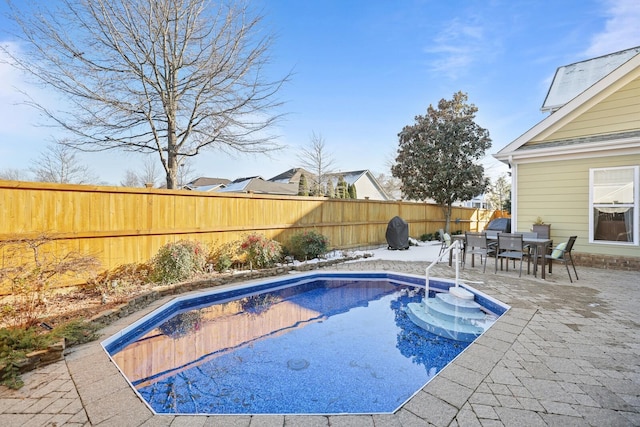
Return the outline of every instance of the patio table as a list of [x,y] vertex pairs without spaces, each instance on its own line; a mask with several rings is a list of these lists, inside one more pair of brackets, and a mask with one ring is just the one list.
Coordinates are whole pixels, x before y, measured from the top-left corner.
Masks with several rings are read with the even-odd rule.
[[538,238],[523,238],[523,242],[524,244],[534,248],[534,261],[533,259],[534,265],[533,269],[534,273],[534,277],[537,277],[537,261],[540,257],[542,261],[541,270],[542,268],[541,277],[543,280],[546,279],[546,271],[545,273],[546,260],[545,255],[552,242],[552,239]]
[[[534,249],[533,258],[534,265],[533,269],[534,273],[534,277],[537,277],[537,265],[539,257],[542,261],[541,269],[542,268],[541,278],[546,280],[546,273],[545,269],[546,263],[545,255],[553,240],[544,238],[523,237],[523,243],[530,246]],[[464,241],[465,235],[452,235],[452,241],[457,240]],[[497,242],[497,235],[493,236],[487,235],[488,241]],[[452,266],[452,250],[449,253],[449,266]],[[512,233],[516,235],[520,233]]]

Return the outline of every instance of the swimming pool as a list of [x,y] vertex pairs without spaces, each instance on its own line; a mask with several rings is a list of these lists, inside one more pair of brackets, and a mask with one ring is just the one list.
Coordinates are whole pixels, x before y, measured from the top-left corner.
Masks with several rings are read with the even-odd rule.
[[[375,272],[371,273],[311,273],[211,291],[177,298],[104,342],[104,348],[143,400],[158,414],[297,414],[392,413],[417,392],[468,345],[430,334],[412,323],[403,310],[409,302],[419,302],[424,294],[424,277]],[[476,299],[489,312],[496,316],[504,313],[506,307],[482,294],[476,292]],[[430,289],[447,290],[452,283],[431,279]]]

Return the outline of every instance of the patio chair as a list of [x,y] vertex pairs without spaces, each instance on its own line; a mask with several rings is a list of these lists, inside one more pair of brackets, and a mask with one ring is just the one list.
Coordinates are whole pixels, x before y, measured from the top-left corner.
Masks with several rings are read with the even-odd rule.
[[[538,238],[538,233],[536,232],[518,232],[518,234],[522,234],[524,240],[533,238],[534,239]],[[525,243],[524,246],[525,250],[526,250],[530,253],[531,253],[531,249],[529,244]]]
[[488,241],[486,233],[465,232],[465,240],[463,260],[466,262],[466,255],[470,253],[473,267],[474,263],[474,255],[479,253],[481,265],[483,262],[483,256],[484,258],[483,274],[486,270],[487,258],[491,255],[495,255],[495,245],[491,245]]
[[439,257],[451,244],[451,238],[449,234],[444,232],[444,230],[440,228],[439,232],[441,243],[440,251],[439,252]]
[[520,259],[519,277],[521,277],[522,269],[522,263],[524,258],[527,258],[527,273],[530,273],[530,254],[524,245],[522,234],[500,233],[498,236],[498,242],[496,252],[495,272],[497,272],[498,259],[500,262],[502,271],[503,260],[507,259],[507,265],[506,269],[508,272],[508,264],[510,259],[514,261],[514,268],[515,266],[515,260]]
[[578,280],[578,277],[574,262],[573,261],[571,253],[573,246],[578,236],[571,236],[567,242],[560,243],[552,250],[550,254],[546,254],[545,258],[549,265],[549,273],[552,274],[552,265],[554,261],[561,262],[565,264],[570,281],[572,284],[572,279],[568,265],[569,261],[571,263],[574,270],[576,276],[576,280]]
[[485,230],[485,232],[487,236],[487,238],[495,240],[497,240],[497,237],[499,233],[500,235],[500,231],[494,230]]

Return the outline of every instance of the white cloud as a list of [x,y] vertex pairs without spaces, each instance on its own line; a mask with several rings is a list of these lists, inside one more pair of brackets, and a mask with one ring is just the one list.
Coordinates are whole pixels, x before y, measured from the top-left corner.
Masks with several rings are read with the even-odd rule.
[[[12,61],[10,56],[5,53],[4,50],[0,50],[0,82],[2,82],[0,85],[0,105],[4,108],[8,106],[8,104],[16,102],[19,98],[16,88],[22,85],[21,73],[11,65]],[[13,53],[17,51],[17,47],[14,43],[3,42],[1,48]]]
[[[0,117],[2,117],[2,126],[0,130],[0,170],[11,169],[21,170],[27,168],[29,158],[33,152],[39,151],[37,142],[44,138],[42,128],[38,128],[33,125],[38,119],[37,113],[34,109],[23,104],[25,97],[20,91],[26,88],[23,74],[11,65],[11,56],[0,49]],[[2,48],[14,53],[18,53],[18,46],[14,43],[2,42]]]
[[434,58],[430,63],[430,70],[444,73],[454,78],[463,70],[473,63],[479,57],[482,50],[484,36],[484,32],[482,27],[478,25],[461,23],[460,19],[456,18],[449,22],[447,26],[434,38],[434,45],[425,49],[425,53],[434,54]]
[[637,0],[605,0],[606,13],[607,17],[604,30],[593,36],[589,46],[585,53],[589,57],[595,57],[619,51],[640,45],[640,2]]
[[468,13],[464,13],[446,22],[432,40],[432,44],[423,50],[429,55],[429,70],[452,79],[456,79],[461,75],[469,73],[475,66],[492,61],[501,50],[502,34],[498,29],[491,7],[488,11],[476,9]]
[[21,52],[18,44],[11,42],[3,41],[0,51],[0,114],[3,119],[3,127],[0,131],[0,135],[11,132],[19,132],[23,134],[32,134],[36,135],[49,134],[50,132],[34,126],[42,121],[39,114],[35,108],[26,105],[31,99],[36,100],[46,105],[53,105],[54,101],[53,93],[33,84],[22,71],[13,66],[11,55],[20,56]]

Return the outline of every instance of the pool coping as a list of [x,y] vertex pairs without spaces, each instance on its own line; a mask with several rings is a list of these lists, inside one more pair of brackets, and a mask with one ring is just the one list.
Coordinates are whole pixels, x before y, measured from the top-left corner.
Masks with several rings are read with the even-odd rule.
[[[174,425],[240,427],[328,426],[409,427],[468,425],[593,425],[640,425],[640,352],[637,310],[640,295],[639,272],[582,267],[579,282],[570,283],[564,269],[542,278],[503,272],[482,274],[482,267],[462,269],[460,276],[471,281],[483,280],[478,288],[511,305],[511,309],[490,329],[396,413],[388,415],[275,416],[170,416],[154,415],[136,396],[97,341],[69,348],[64,360],[23,375],[25,386],[19,390],[0,389],[0,422],[4,425],[48,426],[53,425],[147,426]],[[373,270],[421,274],[429,261],[366,260],[335,266],[339,270]],[[101,331],[106,336],[126,326],[172,297],[168,296],[123,318],[118,317]],[[444,263],[434,267],[435,276],[453,277],[452,269]]]
[[[156,414],[133,388],[103,348],[102,342],[78,348],[67,355],[67,365],[82,399],[87,414],[94,423],[119,420],[136,423],[149,416],[162,418],[207,417],[225,425],[235,418],[242,419],[285,417],[299,419],[310,417],[352,417],[395,418],[405,425],[423,425],[425,419],[456,414],[478,386],[501,359],[536,311],[510,307],[496,322],[393,413],[387,414],[328,414],[324,415],[286,414],[227,415],[221,414]],[[105,335],[111,337],[124,328],[140,321],[169,302],[178,298],[184,299],[204,292],[200,289],[177,296],[167,296],[156,301],[145,309],[117,321],[102,330]],[[251,287],[266,280],[262,278],[240,283],[222,285],[215,290],[222,292],[229,288],[239,289]],[[363,271],[358,274],[395,274],[424,281],[424,276],[376,270]],[[340,271],[315,271],[294,274],[296,278],[300,276],[327,275]],[[430,279],[454,284],[453,280],[434,277]],[[113,415],[113,405],[122,409]],[[105,377],[96,378],[96,372],[100,372]],[[277,277],[267,281],[277,281]]]
[[[533,316],[536,310],[511,308],[488,330],[444,368],[427,384],[393,414],[377,414],[369,415],[375,419],[396,419],[403,425],[423,426],[426,419],[437,425],[444,425],[438,419],[452,419],[469,399],[472,394],[500,361]],[[150,417],[173,419],[176,415],[155,415],[134,391],[116,366],[99,345],[88,345],[67,355],[67,365],[80,395],[87,415],[94,425],[107,421],[112,425],[139,425]],[[232,419],[265,419],[284,418],[284,415],[201,415],[185,416],[180,415],[176,417],[206,417],[225,425],[232,423]],[[310,416],[304,415],[286,415],[301,420]],[[346,415],[329,415],[328,417],[343,417]],[[365,415],[351,415],[355,417],[369,417]]]
[[[355,271],[318,270],[292,275],[288,277],[279,276],[259,279],[191,292],[173,297],[118,332],[101,341],[100,344],[111,361],[138,397],[154,415],[163,416],[167,415],[180,416],[214,416],[218,415],[226,417],[239,414],[176,413],[159,413],[146,401],[113,359],[108,347],[118,341],[132,335],[136,336],[149,329],[149,324],[154,325],[158,323],[158,318],[172,315],[194,307],[201,306],[204,302],[187,304],[194,299],[207,300],[207,304],[218,295],[221,302],[230,300],[248,292],[255,292],[279,289],[290,285],[294,282],[319,280],[325,278],[334,278],[347,279],[358,278],[384,280],[401,282],[424,287],[425,277],[412,274],[389,271]],[[368,413],[324,413],[302,414],[289,413],[259,414],[245,414],[249,416],[265,415],[274,416],[280,415],[295,416],[374,415],[386,415],[395,413],[407,404],[429,384],[437,378],[443,370],[468,350],[470,345],[455,357],[421,388],[414,393],[392,412]],[[510,310],[510,306],[480,291],[465,283],[461,282],[457,284],[474,294],[479,299],[482,306],[502,317]],[[435,277],[429,277],[429,289],[444,292],[456,286],[456,281],[451,279]],[[493,328],[495,322],[490,328],[482,333],[474,342]]]

